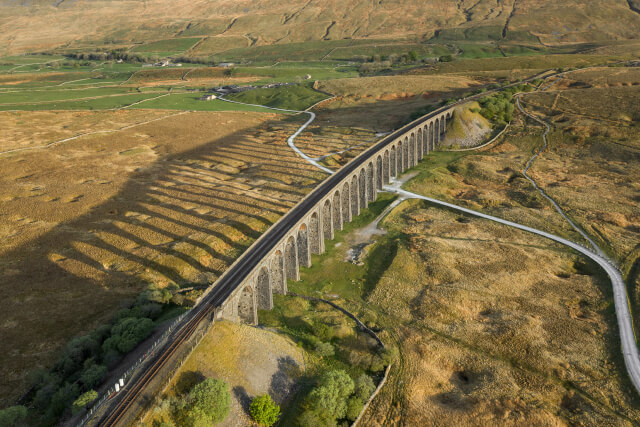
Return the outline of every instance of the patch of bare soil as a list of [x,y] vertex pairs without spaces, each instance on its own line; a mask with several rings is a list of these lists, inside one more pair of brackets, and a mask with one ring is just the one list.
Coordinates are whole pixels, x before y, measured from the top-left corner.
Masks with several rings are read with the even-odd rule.
[[[252,424],[248,410],[251,399],[258,395],[268,393],[280,405],[286,404],[295,391],[295,382],[305,370],[304,351],[290,339],[274,332],[245,325],[222,321],[215,324],[178,371],[169,385],[164,397],[178,395],[193,376],[220,378],[228,383],[231,391],[232,400],[230,415],[219,425],[227,427],[247,426]],[[154,421],[166,416],[160,404],[144,418],[144,425],[155,425]]]

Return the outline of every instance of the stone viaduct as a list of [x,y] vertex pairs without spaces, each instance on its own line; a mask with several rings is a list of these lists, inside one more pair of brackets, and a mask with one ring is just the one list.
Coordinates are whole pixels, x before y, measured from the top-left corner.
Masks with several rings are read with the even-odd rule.
[[303,218],[291,227],[284,237],[274,244],[269,254],[263,257],[226,299],[217,311],[216,317],[249,324],[258,324],[258,309],[273,309],[273,293],[287,294],[287,280],[299,281],[299,266],[311,266],[311,254],[324,253],[325,240],[333,240],[335,230],[339,230],[377,197],[377,192],[393,178],[414,166],[426,155],[436,148],[442,140],[446,126],[446,121],[453,115],[453,108],[449,107],[429,114],[405,126],[361,154],[355,160],[364,157],[365,161],[334,185],[329,192],[309,209]]

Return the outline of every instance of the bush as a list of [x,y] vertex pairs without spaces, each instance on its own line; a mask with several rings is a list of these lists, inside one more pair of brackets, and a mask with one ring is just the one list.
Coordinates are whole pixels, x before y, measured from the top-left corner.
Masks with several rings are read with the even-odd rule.
[[355,397],[359,399],[363,402],[366,402],[374,391],[375,389],[375,385],[372,379],[367,374],[362,374],[355,380],[354,385],[354,391]]
[[335,353],[334,348],[330,343],[318,342],[315,347],[315,350],[317,354],[321,357],[330,357],[334,355]]
[[122,353],[126,353],[132,350],[135,346],[149,335],[154,327],[153,320],[146,318],[141,318],[129,317],[120,320],[111,328],[111,337],[105,340],[102,346],[105,353],[111,350],[116,350]]
[[51,397],[49,405],[45,414],[47,418],[57,420],[78,396],[80,391],[77,384],[66,383],[56,391]]
[[72,407],[72,413],[75,415],[83,409],[89,404],[94,401],[98,398],[98,393],[94,390],[89,390],[81,395],[73,402]]
[[363,409],[364,405],[363,401],[354,396],[352,396],[347,403],[347,407],[346,416],[350,421],[354,421],[359,415]]
[[347,398],[354,392],[354,383],[350,376],[343,370],[333,370],[325,373],[320,379],[319,386],[312,391],[309,396],[309,401],[316,410],[326,414],[335,419],[340,419],[345,417],[347,409]]
[[208,425],[223,421],[229,413],[231,399],[228,384],[222,380],[209,378],[194,386],[188,395],[185,410],[187,414],[186,419],[186,424],[193,426]]
[[91,389],[98,385],[102,380],[106,374],[107,370],[106,366],[95,364],[94,359],[88,359],[84,365],[84,369],[81,374],[80,379],[84,385],[84,389]]
[[259,425],[269,427],[276,423],[280,414],[280,408],[272,399],[270,395],[264,394],[253,399],[250,406],[250,413],[252,417]]
[[27,416],[27,408],[23,406],[13,406],[0,410],[0,426],[5,426],[9,427],[14,426],[21,421]]
[[442,55],[444,56],[440,56],[439,59],[440,62],[452,62],[453,60],[453,59],[452,55]]
[[322,323],[318,323],[313,325],[313,332],[315,336],[322,340],[327,341],[331,340],[334,335],[334,329],[328,325]]

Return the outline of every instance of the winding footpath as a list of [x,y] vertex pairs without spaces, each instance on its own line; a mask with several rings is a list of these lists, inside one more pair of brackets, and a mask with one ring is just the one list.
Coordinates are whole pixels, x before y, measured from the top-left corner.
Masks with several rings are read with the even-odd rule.
[[[621,342],[623,356],[628,374],[636,390],[640,393],[640,354],[637,347],[632,323],[631,314],[624,281],[621,273],[606,256],[594,241],[582,230],[569,219],[560,206],[537,185],[535,181],[527,173],[533,162],[548,145],[547,136],[551,126],[529,114],[522,108],[518,96],[517,103],[520,110],[526,115],[546,126],[546,131],[543,136],[545,144],[529,161],[523,173],[532,184],[578,232],[591,244],[593,250],[574,242],[556,235],[531,227],[480,212],[450,203],[411,192],[400,188],[404,180],[391,179],[391,184],[383,186],[383,190],[394,193],[405,199],[420,199],[439,206],[488,220],[544,237],[571,248],[595,262],[604,270],[609,277],[613,288],[615,309]],[[312,112],[307,110],[301,111],[282,109],[254,104],[247,104],[218,97],[218,99],[239,104],[256,106],[291,113],[308,113],[310,117],[287,141],[289,147],[308,162],[329,174],[334,174],[334,171],[318,163],[317,159],[311,158],[295,146],[295,138],[315,120],[316,115]]]
[[524,176],[542,196],[550,202],[561,216],[588,242],[598,255],[603,258],[608,259],[604,252],[601,249],[585,232],[570,219],[556,201],[545,192],[528,173],[528,172],[536,158],[548,147],[548,141],[547,136],[551,129],[549,124],[539,119],[525,110],[520,103],[520,96],[516,96],[516,104],[521,112],[528,117],[541,124],[545,127],[545,131],[542,136],[544,144],[530,159],[522,172]]

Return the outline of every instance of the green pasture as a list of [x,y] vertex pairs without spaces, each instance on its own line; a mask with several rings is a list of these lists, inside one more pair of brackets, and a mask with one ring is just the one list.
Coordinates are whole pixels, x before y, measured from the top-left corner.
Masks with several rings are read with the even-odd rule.
[[85,100],[69,99],[71,100],[62,100],[51,102],[46,102],[34,104],[0,104],[0,111],[16,110],[29,111],[56,110],[105,110],[125,107],[139,101],[159,96],[164,92],[157,93],[143,93],[125,94]]
[[173,54],[181,53],[187,50],[200,40],[200,38],[176,38],[170,39],[160,40],[136,46],[131,49],[131,52],[138,53],[142,53],[157,54],[158,56],[164,56],[162,54],[167,54],[165,56]]
[[303,110],[322,100],[327,98],[327,95],[313,90],[310,84],[302,84],[275,88],[261,89],[257,89],[230,95],[228,97],[229,99],[250,104],[264,105],[277,108],[281,108],[293,110]]
[[231,103],[219,100],[204,101],[200,100],[203,93],[193,92],[183,93],[173,94],[138,104],[130,108],[147,109],[160,109],[179,110],[202,111],[254,111],[259,112],[274,111],[260,107],[246,106],[244,105]]

